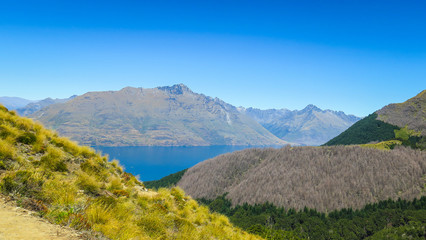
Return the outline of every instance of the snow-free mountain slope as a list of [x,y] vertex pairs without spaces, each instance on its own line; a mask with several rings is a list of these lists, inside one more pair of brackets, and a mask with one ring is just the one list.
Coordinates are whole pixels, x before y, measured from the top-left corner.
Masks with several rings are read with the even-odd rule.
[[411,139],[404,139],[411,141],[410,145],[420,148],[425,148],[426,146],[425,138],[426,130],[426,90],[424,90],[414,97],[402,103],[390,104],[359,121],[342,133],[329,141],[324,145],[339,145],[362,144],[378,141],[384,141],[397,138],[395,130],[405,129],[404,132],[415,131],[411,133]]
[[321,145],[339,134],[348,128],[361,118],[351,115],[347,115],[343,112],[339,111],[326,110],[322,110],[312,104],[299,111],[297,110],[292,111],[285,109],[273,109],[263,110],[252,108],[239,108],[239,110],[257,121],[269,131],[281,139],[303,145]]
[[56,130],[60,133],[86,145],[121,146],[196,146],[219,145],[283,145],[287,143],[273,135],[258,123],[249,117],[241,113],[233,106],[217,98],[213,98],[193,92],[183,84],[167,87],[161,87],[149,89],[127,87],[119,91],[91,92],[84,94],[64,103],[50,105],[31,115],[35,119],[40,121],[48,127]]
[[56,99],[48,98],[38,101],[32,102],[23,107],[17,108],[16,110],[18,114],[22,116],[26,116],[30,115],[43,108],[56,103],[63,103],[68,101],[76,97],[76,95],[74,95],[69,98],[63,99]]

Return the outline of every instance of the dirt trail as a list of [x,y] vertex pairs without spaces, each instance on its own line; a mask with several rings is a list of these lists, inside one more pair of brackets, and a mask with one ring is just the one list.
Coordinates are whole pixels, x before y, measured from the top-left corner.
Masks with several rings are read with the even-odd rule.
[[73,230],[49,223],[49,222],[39,217],[32,215],[33,212],[14,206],[12,203],[6,203],[4,198],[0,197],[0,240],[74,240],[81,239],[78,232]]

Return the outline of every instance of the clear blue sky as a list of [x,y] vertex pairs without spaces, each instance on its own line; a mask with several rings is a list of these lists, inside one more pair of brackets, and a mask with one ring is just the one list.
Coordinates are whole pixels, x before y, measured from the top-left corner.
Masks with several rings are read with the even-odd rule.
[[426,2],[419,0],[405,1],[319,0],[269,1],[181,1],[42,1],[2,0],[0,6],[0,96],[15,96],[29,99],[62,98],[91,91],[118,90],[126,86],[142,87],[146,88],[183,83],[189,86],[193,91],[220,98],[233,105],[247,107],[300,109],[311,103],[325,109],[341,110],[347,113],[364,116],[391,102],[401,102],[426,89]]

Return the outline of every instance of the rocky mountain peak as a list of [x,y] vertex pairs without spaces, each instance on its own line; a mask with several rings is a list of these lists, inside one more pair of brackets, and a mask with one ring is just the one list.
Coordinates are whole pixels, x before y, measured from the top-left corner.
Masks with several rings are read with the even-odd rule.
[[172,86],[168,86],[158,87],[157,89],[164,91],[170,93],[168,94],[180,95],[184,94],[186,92],[192,93],[192,91],[185,85],[181,83],[182,84],[176,84]]
[[321,109],[316,106],[312,104],[307,105],[302,111],[304,112],[313,111],[322,111]]

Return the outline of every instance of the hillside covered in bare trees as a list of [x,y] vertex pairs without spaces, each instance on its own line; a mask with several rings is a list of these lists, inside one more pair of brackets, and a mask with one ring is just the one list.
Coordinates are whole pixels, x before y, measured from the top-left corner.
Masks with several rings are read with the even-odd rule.
[[202,198],[213,199],[225,193],[234,205],[262,203],[269,202],[277,206],[299,209],[306,207],[316,209],[323,212],[349,207],[358,209],[369,203],[392,198],[411,199],[425,195],[426,152],[398,146],[395,150],[383,150],[353,146],[311,147],[293,147],[287,146],[280,149],[248,149],[223,155],[200,163],[189,169],[178,183],[188,194],[195,198]]

